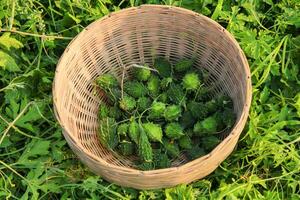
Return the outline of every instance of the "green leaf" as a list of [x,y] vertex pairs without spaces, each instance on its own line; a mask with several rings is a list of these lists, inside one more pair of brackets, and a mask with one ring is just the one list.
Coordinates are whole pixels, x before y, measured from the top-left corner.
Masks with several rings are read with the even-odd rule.
[[213,15],[212,13],[211,19],[215,20],[216,19],[218,18],[220,12],[222,12],[222,10],[223,0],[218,0],[218,3],[215,9]]
[[[8,137],[5,137],[0,145],[0,148],[4,148],[8,147],[13,144]],[[0,129],[1,134],[2,132],[2,130]]]
[[273,4],[272,0],[264,0],[262,1],[270,5],[274,5]]
[[270,94],[269,88],[268,87],[264,87],[264,88],[261,93],[260,96],[260,101],[261,103],[265,103],[268,99]]
[[67,13],[67,16],[71,18],[76,24],[78,24],[82,21],[81,20],[77,18],[73,15],[69,13]]
[[[45,107],[45,103],[41,102],[37,103],[35,103],[29,106],[17,120],[14,124],[19,127],[24,128],[32,132],[36,132],[37,128],[33,125],[33,122],[37,121],[42,118],[42,114],[44,111]],[[9,104],[5,108],[6,113],[9,118],[11,118],[11,121],[15,119],[25,108],[28,104],[29,103],[26,97],[21,98],[23,97],[17,96],[19,95],[15,93],[11,93],[15,95],[13,95],[9,96]],[[19,98],[19,102],[15,101]]]
[[82,21],[75,16],[68,12],[66,12],[62,20],[62,24],[66,27],[67,27],[71,26],[75,24],[78,24]]
[[295,100],[294,107],[295,107],[297,111],[297,115],[300,116],[300,94],[297,94],[296,98],[295,96]]
[[158,70],[160,76],[165,77],[170,77],[171,75],[171,70],[172,72],[171,65],[167,59],[165,58],[156,58],[154,62],[154,68]]
[[23,44],[16,39],[11,37],[9,33],[4,33],[0,38],[0,47],[5,48],[8,50],[10,50],[12,48],[18,49],[23,47]]
[[16,101],[15,99],[11,99],[10,103],[5,109],[6,113],[9,117],[13,119],[17,117],[19,110],[20,106]]
[[89,177],[83,181],[83,186],[84,190],[92,192],[97,191],[95,190],[99,189],[99,186],[98,181],[100,180],[99,177],[95,176],[91,176]]
[[15,124],[20,127],[24,128],[33,132],[35,131],[34,127],[32,126],[32,122],[36,121],[42,118],[41,115],[43,113],[45,104],[34,104],[34,105],[29,107],[27,112],[21,117],[17,120]]
[[12,72],[16,72],[20,71],[20,68],[19,67],[13,58],[9,55],[3,51],[0,50],[0,67],[1,67],[5,70]]
[[165,190],[166,200],[194,200],[195,198],[195,194],[194,194],[192,186],[182,185],[178,185],[178,186],[173,188],[167,189]]
[[265,180],[261,179],[261,178],[254,174],[249,177],[249,181],[254,183],[255,184],[259,184],[266,189],[267,189],[267,184],[266,186]]
[[30,143],[26,145],[26,149],[25,149],[17,162],[17,163],[22,164],[30,164],[30,162],[29,158],[32,158],[38,156],[48,155],[49,153],[50,142],[49,140],[45,140],[33,139]]

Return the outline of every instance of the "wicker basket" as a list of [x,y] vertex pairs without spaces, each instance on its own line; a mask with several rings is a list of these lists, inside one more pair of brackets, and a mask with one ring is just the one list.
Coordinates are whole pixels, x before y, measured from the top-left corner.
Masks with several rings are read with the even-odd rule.
[[[71,148],[78,156],[92,171],[106,179],[119,185],[142,189],[164,188],[183,183],[188,183],[206,176],[216,169],[221,162],[232,152],[247,120],[251,98],[251,83],[249,67],[246,59],[240,47],[233,37],[222,27],[214,21],[204,16],[188,10],[176,7],[152,5],[146,5],[122,10],[111,14],[93,23],[83,30],[69,45],[62,56],[57,67],[53,88],[54,105],[57,117],[63,129],[63,133]],[[130,158],[124,157],[116,157],[100,145],[96,134],[98,126],[97,115],[100,102],[105,100],[104,94],[94,95],[93,80],[102,73],[111,72],[121,77],[123,67],[127,67],[135,63],[148,63],[151,67],[154,57],[165,57],[174,63],[181,58],[196,58],[195,67],[209,71],[210,75],[206,85],[213,88],[216,94],[222,92],[229,94],[234,99],[234,108],[237,116],[237,120],[234,127],[229,133],[223,134],[224,140],[209,154],[192,161],[188,161],[183,159],[174,161],[171,168],[148,171],[141,171],[136,168]],[[125,75],[127,79],[130,75],[127,71]]]

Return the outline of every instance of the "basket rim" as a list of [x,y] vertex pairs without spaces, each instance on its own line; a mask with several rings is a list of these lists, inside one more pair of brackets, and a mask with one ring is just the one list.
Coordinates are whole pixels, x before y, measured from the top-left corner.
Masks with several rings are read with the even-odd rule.
[[[227,143],[234,137],[241,134],[243,128],[247,120],[249,113],[251,103],[252,99],[252,93],[251,74],[249,65],[245,55],[239,44],[231,33],[230,33],[218,23],[210,18],[204,15],[195,12],[191,10],[179,7],[166,5],[161,5],[145,4],[136,7],[132,7],[119,10],[111,13],[93,22],[83,29],[79,34],[75,36],[67,46],[57,63],[55,73],[54,79],[52,84],[53,104],[54,115],[62,128],[64,137],[66,133],[71,139],[75,141],[78,140],[72,135],[68,133],[72,133],[71,132],[68,127],[63,124],[59,116],[59,110],[56,105],[57,103],[57,98],[55,90],[58,75],[58,71],[61,65],[61,61],[64,56],[70,49],[70,48],[75,41],[81,37],[91,28],[96,24],[109,18],[122,13],[132,10],[136,10],[144,8],[154,8],[174,9],[183,12],[187,14],[193,15],[204,18],[222,31],[231,42],[237,47],[239,51],[238,55],[241,59],[246,76],[246,85],[245,98],[246,100],[242,110],[242,113],[239,119],[235,124],[231,131],[225,139],[220,143],[209,153],[205,155],[176,167],[172,167],[160,169],[150,170],[145,171],[133,168],[123,166],[119,166],[112,164],[108,162],[96,155],[88,151],[83,147],[81,143],[76,143],[80,150],[86,155],[109,168],[124,171],[131,174],[141,174],[148,175],[158,174],[166,172],[170,173],[175,172],[188,167],[195,164],[207,159],[217,153],[221,146],[223,146]],[[242,129],[237,133],[237,129]]]

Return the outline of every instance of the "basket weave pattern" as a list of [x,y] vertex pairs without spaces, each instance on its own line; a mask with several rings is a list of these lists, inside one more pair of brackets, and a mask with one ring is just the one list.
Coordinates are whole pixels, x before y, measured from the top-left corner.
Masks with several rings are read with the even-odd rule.
[[[93,23],[83,30],[69,45],[58,63],[53,88],[54,104],[57,118],[63,129],[63,133],[69,145],[78,156],[92,171],[117,184],[142,189],[169,187],[182,183],[188,183],[210,174],[233,150],[247,120],[251,98],[251,84],[249,67],[246,59],[238,44],[230,34],[218,24],[206,17],[185,9],[167,6],[144,5],[139,7],[135,7],[116,12]],[[195,58],[195,67],[209,72],[209,78],[205,85],[213,89],[216,93],[225,92],[233,98],[237,121],[233,129],[224,135],[224,140],[209,154],[192,161],[181,159],[174,161],[171,168],[148,171],[141,171],[135,168],[130,158],[113,155],[100,144],[97,137],[98,121],[97,117],[99,104],[105,101],[105,96],[100,91],[96,96],[93,84],[94,79],[101,74],[109,72],[115,74],[121,79],[123,68],[135,64],[147,63],[151,66],[155,57],[165,57],[174,63],[181,58]],[[125,78],[130,77],[130,72],[125,72]]]

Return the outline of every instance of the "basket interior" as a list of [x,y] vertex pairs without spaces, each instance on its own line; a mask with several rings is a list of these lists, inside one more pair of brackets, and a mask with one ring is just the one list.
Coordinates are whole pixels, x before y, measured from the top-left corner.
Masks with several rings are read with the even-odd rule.
[[[208,71],[210,75],[208,80],[205,84],[209,87],[214,88],[215,94],[226,93],[232,97],[237,118],[240,119],[245,102],[246,84],[247,76],[239,53],[239,49],[229,36],[225,34],[223,28],[205,17],[172,9],[167,7],[162,9],[132,9],[125,14],[121,12],[94,23],[85,29],[67,48],[58,66],[55,81],[55,87],[56,105],[61,122],[73,139],[81,145],[83,151],[89,152],[99,158],[111,164],[121,166],[134,167],[131,157],[115,157],[107,150],[101,146],[97,137],[98,121],[97,117],[99,105],[105,98],[102,93],[95,94],[93,82],[96,77],[107,72],[113,73],[121,79],[122,69],[131,65],[146,63],[151,67],[155,57],[165,57],[174,63],[181,58],[196,58],[194,68]],[[174,167],[188,161],[183,157],[173,162]],[[124,75],[129,78],[130,74],[128,72]]]

